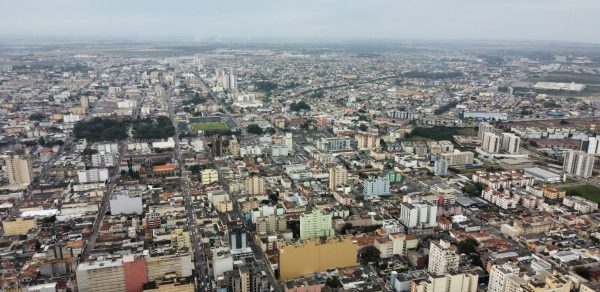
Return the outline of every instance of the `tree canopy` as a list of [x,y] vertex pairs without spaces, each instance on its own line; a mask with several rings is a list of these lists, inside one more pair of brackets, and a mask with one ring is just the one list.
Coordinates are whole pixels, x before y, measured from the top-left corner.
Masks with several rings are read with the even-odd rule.
[[149,118],[134,120],[132,128],[133,138],[145,140],[146,139],[164,139],[175,135],[175,128],[172,123],[171,119],[165,116],[160,116],[155,119]]
[[299,101],[301,102],[293,102],[290,106],[290,110],[292,111],[296,111],[307,110],[307,111],[311,109],[310,105],[303,101]]
[[76,138],[81,139],[86,139],[91,142],[108,141],[112,141],[124,139],[128,137],[127,130],[127,123],[109,118],[96,117],[88,121],[81,121],[76,124],[73,131]]

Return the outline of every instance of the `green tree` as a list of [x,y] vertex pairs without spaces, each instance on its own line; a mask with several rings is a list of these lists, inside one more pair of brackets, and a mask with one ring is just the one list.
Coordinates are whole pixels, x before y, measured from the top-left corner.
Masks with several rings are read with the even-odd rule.
[[246,132],[253,134],[260,135],[264,134],[264,132],[262,128],[259,125],[255,124],[250,124],[252,125],[248,125],[246,130],[248,131]]
[[376,262],[380,260],[380,255],[381,253],[376,247],[372,246],[367,246],[362,249],[360,253],[360,257],[367,262]]

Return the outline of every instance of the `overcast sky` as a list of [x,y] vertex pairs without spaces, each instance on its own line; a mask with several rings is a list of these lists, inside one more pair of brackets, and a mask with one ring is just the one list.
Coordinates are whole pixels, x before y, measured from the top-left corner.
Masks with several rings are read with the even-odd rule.
[[149,40],[176,37],[187,40],[220,39],[260,40],[271,39],[291,40],[354,39],[400,39],[481,40],[539,40],[587,42],[600,43],[600,0],[295,0],[120,0],[0,0],[0,36],[47,37],[59,37],[144,38]]

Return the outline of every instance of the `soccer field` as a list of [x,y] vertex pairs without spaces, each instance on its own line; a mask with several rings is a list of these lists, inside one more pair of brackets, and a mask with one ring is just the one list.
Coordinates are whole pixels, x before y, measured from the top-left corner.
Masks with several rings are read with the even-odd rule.
[[191,128],[193,132],[203,131],[218,130],[224,130],[228,129],[228,128],[225,123],[221,122],[208,122],[204,123],[195,123],[191,125]]

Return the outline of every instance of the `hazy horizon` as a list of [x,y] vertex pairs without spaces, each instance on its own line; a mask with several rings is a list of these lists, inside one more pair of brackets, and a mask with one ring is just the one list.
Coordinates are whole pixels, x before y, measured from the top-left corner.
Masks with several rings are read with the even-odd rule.
[[86,38],[152,40],[175,39],[185,41],[214,40],[238,40],[242,41],[265,40],[305,41],[310,40],[391,40],[534,41],[544,41],[600,43],[600,32],[596,28],[600,26],[600,0],[468,0],[385,0],[377,1],[335,0],[277,1],[271,0],[215,2],[203,3],[188,0],[171,2],[138,0],[122,2],[111,0],[103,1],[81,0],[58,0],[52,1],[34,0],[16,1],[0,0],[0,36],[5,37],[34,39],[71,38]]

